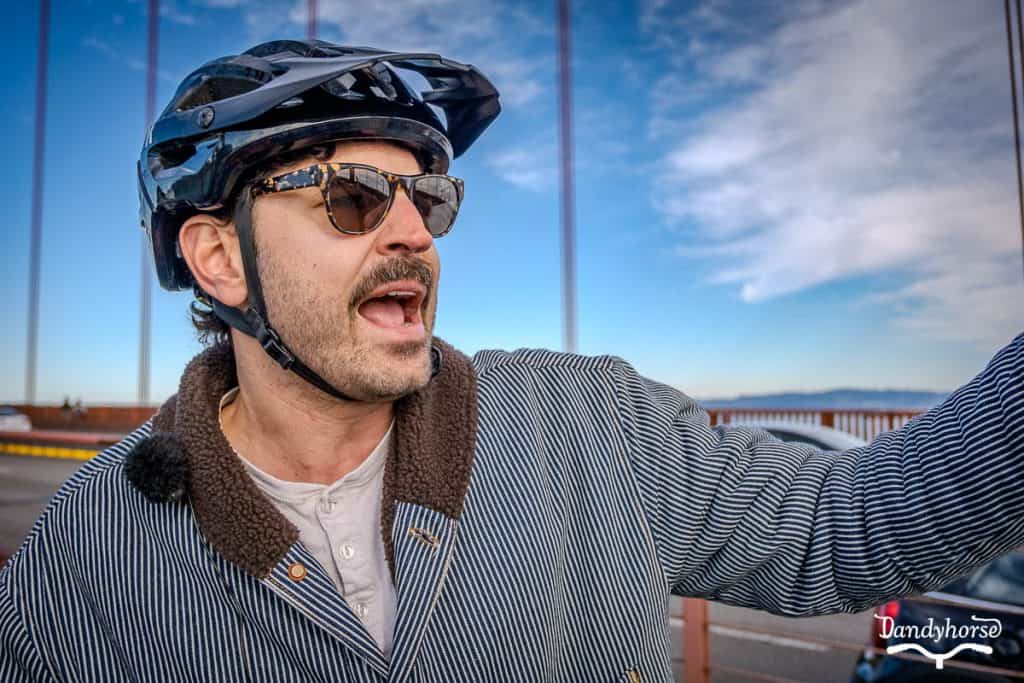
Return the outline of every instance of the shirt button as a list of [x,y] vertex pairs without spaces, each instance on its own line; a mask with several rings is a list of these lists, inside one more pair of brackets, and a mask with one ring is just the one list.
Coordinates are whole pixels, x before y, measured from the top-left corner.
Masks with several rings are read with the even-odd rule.
[[356,613],[361,619],[365,619],[368,613],[368,607],[363,603],[358,603],[356,606]]
[[355,549],[350,543],[345,543],[340,546],[339,551],[343,559],[351,559],[355,554]]

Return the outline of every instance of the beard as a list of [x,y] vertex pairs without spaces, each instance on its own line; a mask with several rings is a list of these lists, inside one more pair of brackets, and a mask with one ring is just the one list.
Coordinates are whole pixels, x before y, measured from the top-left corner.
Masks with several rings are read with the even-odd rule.
[[[426,386],[431,377],[431,341],[436,311],[432,268],[421,260],[410,257],[395,257],[379,263],[357,283],[349,296],[309,277],[313,271],[297,272],[271,257],[269,249],[256,252],[268,320],[294,355],[337,390],[355,399],[365,401],[392,401]],[[422,312],[426,334],[422,341],[388,342],[372,338],[361,328],[357,307],[366,296],[379,286],[397,280],[414,280],[426,286],[425,306]]]

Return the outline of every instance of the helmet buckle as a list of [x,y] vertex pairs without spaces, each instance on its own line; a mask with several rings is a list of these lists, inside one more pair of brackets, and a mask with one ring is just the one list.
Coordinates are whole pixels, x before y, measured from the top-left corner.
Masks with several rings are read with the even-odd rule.
[[257,314],[253,316],[258,322],[256,338],[266,353],[285,370],[289,370],[295,362],[295,356],[291,354],[275,330],[266,325],[262,317],[250,307],[250,314]]

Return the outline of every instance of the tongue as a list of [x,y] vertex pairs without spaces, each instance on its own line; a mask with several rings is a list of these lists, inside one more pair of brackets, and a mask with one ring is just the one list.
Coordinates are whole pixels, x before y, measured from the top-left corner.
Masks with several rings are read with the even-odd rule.
[[404,323],[405,318],[403,306],[397,300],[388,298],[376,298],[368,301],[360,306],[359,311],[363,317],[384,327],[401,327]]

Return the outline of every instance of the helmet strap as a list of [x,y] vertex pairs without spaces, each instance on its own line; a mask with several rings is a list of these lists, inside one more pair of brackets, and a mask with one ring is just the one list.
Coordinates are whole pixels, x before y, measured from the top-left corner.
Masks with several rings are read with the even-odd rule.
[[[249,305],[245,312],[235,307],[227,306],[215,298],[209,297],[215,314],[233,328],[256,339],[267,354],[285,370],[291,371],[318,389],[335,398],[351,401],[357,400],[335,388],[300,360],[287,346],[271,325],[267,315],[258,270],[255,249],[255,239],[252,224],[252,210],[253,198],[250,187],[245,187],[241,193],[234,214],[234,219],[239,238],[240,249],[247,286]],[[436,345],[431,347],[432,377],[440,371],[442,356]]]

